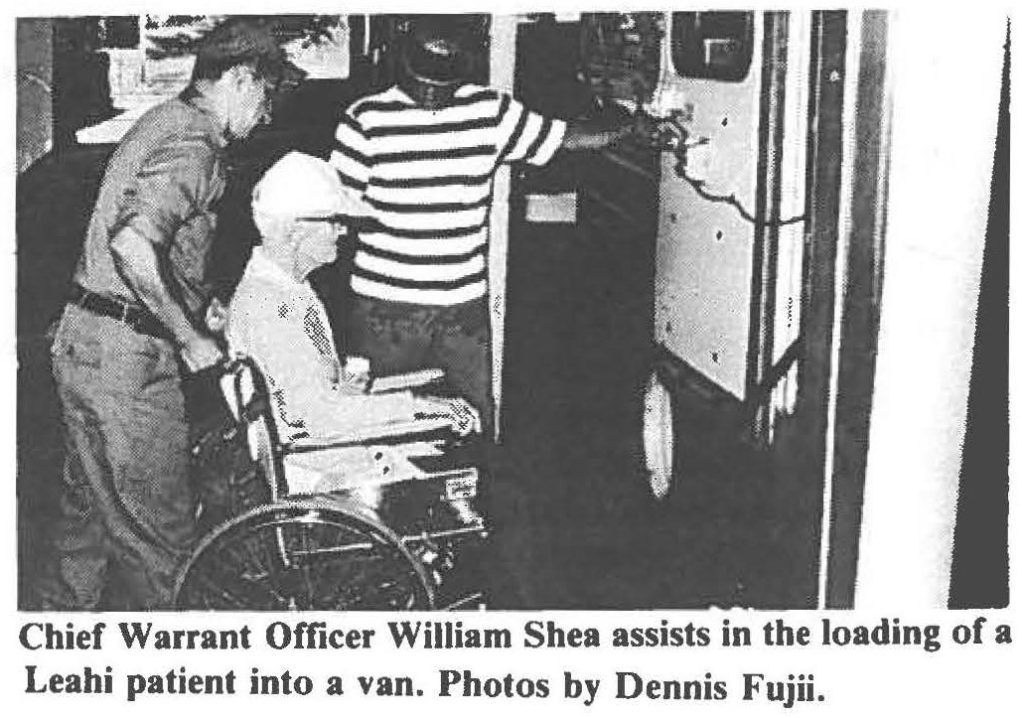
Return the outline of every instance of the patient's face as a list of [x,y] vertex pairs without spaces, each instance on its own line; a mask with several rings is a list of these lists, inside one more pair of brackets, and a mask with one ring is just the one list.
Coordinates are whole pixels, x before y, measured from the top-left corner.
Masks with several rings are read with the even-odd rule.
[[323,265],[328,264],[336,260],[338,250],[337,243],[340,233],[340,227],[332,222],[300,221],[294,230],[297,247],[296,254],[296,262],[303,275]]

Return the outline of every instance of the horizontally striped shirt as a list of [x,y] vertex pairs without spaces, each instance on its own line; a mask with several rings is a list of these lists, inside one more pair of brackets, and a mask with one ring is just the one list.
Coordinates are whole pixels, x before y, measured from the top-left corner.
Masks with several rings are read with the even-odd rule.
[[436,110],[421,109],[398,86],[357,101],[347,110],[337,130],[335,146],[330,159],[345,185],[361,192],[378,221],[360,234],[351,280],[354,293],[367,297],[424,305],[452,305],[480,298],[487,292],[487,236],[494,173],[503,162],[524,161],[540,166],[548,162],[559,148],[565,133],[565,122],[535,114],[507,94],[476,85],[460,86],[449,106]]

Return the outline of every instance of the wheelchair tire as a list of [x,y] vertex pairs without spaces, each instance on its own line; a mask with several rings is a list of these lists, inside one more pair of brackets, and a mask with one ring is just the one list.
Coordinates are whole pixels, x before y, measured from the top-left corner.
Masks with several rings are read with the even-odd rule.
[[288,500],[257,507],[221,525],[204,537],[180,573],[176,588],[176,606],[183,610],[285,611],[290,610],[427,610],[434,607],[434,590],[420,561],[413,557],[394,533],[375,520],[329,497]]

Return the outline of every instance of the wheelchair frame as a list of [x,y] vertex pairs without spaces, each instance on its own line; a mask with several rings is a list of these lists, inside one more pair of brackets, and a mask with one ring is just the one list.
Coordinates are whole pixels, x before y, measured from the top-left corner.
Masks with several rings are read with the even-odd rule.
[[[249,452],[250,467],[240,483],[224,476],[227,508],[203,537],[179,573],[174,601],[179,609],[222,610],[407,610],[483,606],[483,593],[455,569],[462,559],[481,548],[488,532],[483,518],[472,506],[479,474],[476,467],[437,471],[415,468],[402,475],[319,494],[291,493],[286,474],[286,456],[345,447],[387,447],[400,453],[403,446],[417,447],[452,436],[439,421],[400,426],[398,430],[316,445],[286,445],[281,442],[268,386],[255,360],[239,355],[224,367],[220,385],[231,412],[227,428],[217,433],[213,442],[226,441]],[[378,494],[376,508],[365,499],[367,487]],[[204,452],[197,445],[196,459],[201,462]]]

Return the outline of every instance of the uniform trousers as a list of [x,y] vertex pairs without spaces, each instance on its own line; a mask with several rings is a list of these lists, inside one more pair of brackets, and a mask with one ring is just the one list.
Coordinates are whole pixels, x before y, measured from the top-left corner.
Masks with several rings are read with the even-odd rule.
[[69,304],[58,327],[52,351],[53,370],[61,405],[66,449],[60,519],[55,529],[55,566],[41,588],[44,608],[90,610],[99,608],[112,571],[116,570],[125,594],[120,598],[124,608],[139,610],[172,608],[175,574],[196,540],[195,501],[189,482],[188,436],[177,353],[169,341],[141,334],[116,319],[95,315]]

